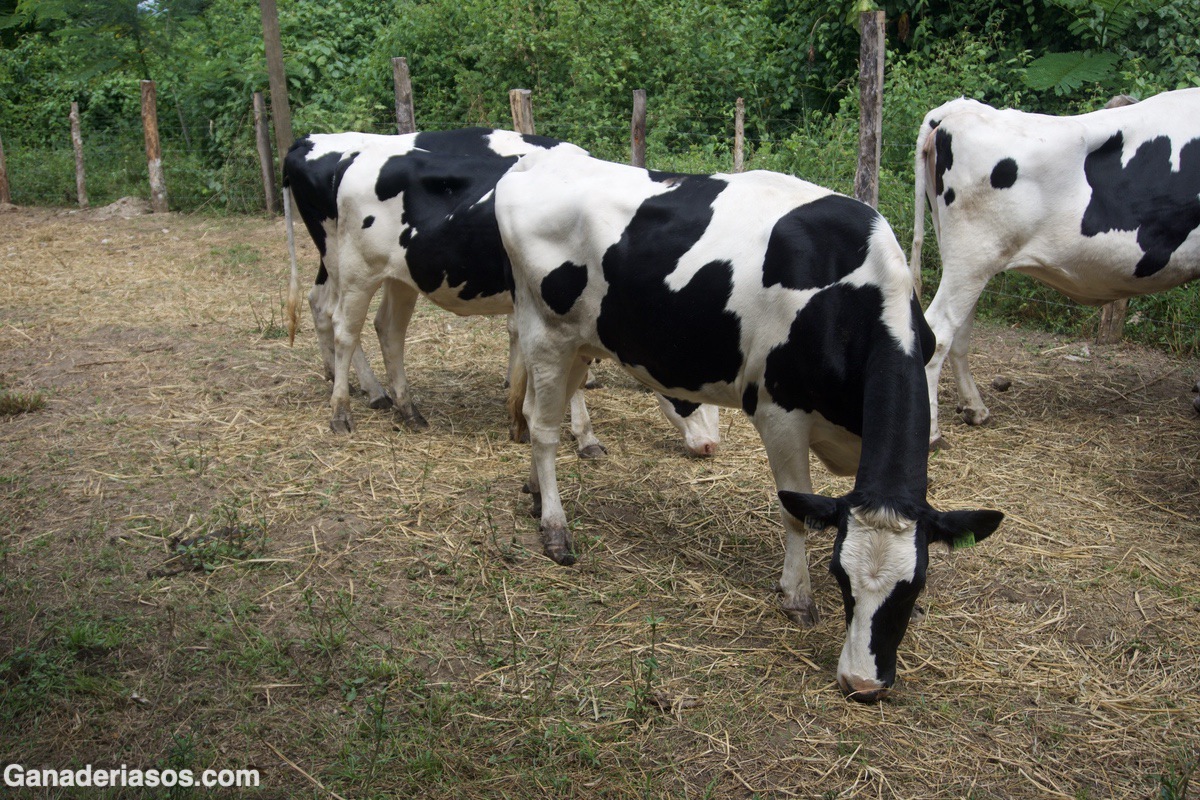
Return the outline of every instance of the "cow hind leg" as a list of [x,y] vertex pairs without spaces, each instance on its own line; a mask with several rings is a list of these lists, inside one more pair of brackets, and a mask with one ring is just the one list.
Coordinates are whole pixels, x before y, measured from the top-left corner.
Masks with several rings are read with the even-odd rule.
[[354,429],[349,404],[349,391],[348,374],[351,367],[354,351],[358,348],[361,331],[372,296],[377,286],[359,287],[340,291],[333,316],[334,346],[334,382],[331,400],[331,429],[337,433],[348,433]]
[[970,371],[968,357],[976,310],[973,309],[955,334],[948,356],[957,384],[959,399],[956,409],[967,424],[976,426],[985,424],[990,418],[990,413],[983,400],[977,385]]
[[529,427],[532,446],[532,464],[528,489],[533,496],[535,510],[540,506],[540,530],[545,554],[558,564],[568,566],[576,562],[572,539],[557,485],[555,461],[563,416],[566,410],[568,390],[579,386],[585,377],[586,363],[573,356],[563,359],[530,358],[526,352],[527,363],[532,367],[524,408]]
[[[760,404],[752,420],[763,441],[778,490],[811,493],[811,479],[808,454],[810,422],[807,415],[799,411],[786,412],[773,404]],[[819,620],[819,614],[813,598],[806,554],[807,528],[803,520],[797,519],[780,506],[786,538],[783,571],[777,587],[781,597],[781,608],[785,615],[795,623],[804,627],[813,627]]]
[[[954,268],[943,268],[943,276],[937,292],[925,315],[936,340],[936,346],[926,365],[926,373],[930,411],[930,448],[934,449],[942,445],[938,414],[938,386],[942,367],[956,342],[960,330],[971,319],[978,299],[992,273],[983,269],[959,264]],[[966,375],[970,381],[967,359],[969,333],[954,357],[958,360],[957,376]],[[951,260],[944,254],[945,260]]]
[[[332,282],[326,281],[314,284],[309,293],[308,298],[324,366],[326,380],[333,382],[335,352],[332,316],[336,303],[336,295],[332,288]],[[392,402],[385,389],[379,382],[370,366],[365,354],[360,346],[355,348],[351,362],[353,367],[359,378],[359,385],[368,396],[369,405],[373,408],[389,408]]]
[[410,286],[394,280],[387,280],[383,287],[383,297],[374,322],[383,352],[389,382],[391,386],[397,415],[406,426],[414,431],[428,428],[428,423],[415,405],[410,394],[405,368],[405,343],[407,330],[415,308],[418,292]]

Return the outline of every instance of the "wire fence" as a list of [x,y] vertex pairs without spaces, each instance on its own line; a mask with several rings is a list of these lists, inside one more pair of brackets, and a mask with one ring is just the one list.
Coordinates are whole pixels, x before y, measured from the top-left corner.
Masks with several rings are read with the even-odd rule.
[[[204,119],[187,121],[183,114],[163,114],[158,123],[170,205],[172,211],[235,214],[263,214],[265,199],[249,101],[245,113],[223,127]],[[856,125],[812,124],[802,119],[760,118],[749,124],[745,142],[747,167],[786,172],[846,194],[852,194],[857,143]],[[65,112],[62,136],[51,144],[27,145],[20,131],[1,131],[13,203],[21,206],[76,206],[74,156]],[[981,315],[1078,336],[1093,336],[1099,323],[1099,309],[1074,304],[1053,290],[1022,275],[1006,273],[993,280],[979,302]],[[657,121],[652,110],[647,123],[647,164],[653,168],[689,172],[732,170],[733,110],[726,116],[694,116],[680,124],[680,120]],[[127,196],[150,196],[142,128],[139,120],[82,133],[90,206],[102,206]],[[1200,286],[1199,282],[1155,295],[1131,298],[1124,338],[1186,355],[1200,354]],[[880,209],[906,246],[913,228],[912,142],[885,139],[879,179]],[[575,142],[604,159],[628,161],[630,124],[626,121],[535,116],[538,133]],[[937,242],[929,235],[925,247],[926,302],[937,286]],[[463,127],[463,121],[419,118],[423,130]],[[362,127],[369,133],[394,133],[395,120],[379,118]],[[473,120],[476,125],[510,129],[512,120]]]

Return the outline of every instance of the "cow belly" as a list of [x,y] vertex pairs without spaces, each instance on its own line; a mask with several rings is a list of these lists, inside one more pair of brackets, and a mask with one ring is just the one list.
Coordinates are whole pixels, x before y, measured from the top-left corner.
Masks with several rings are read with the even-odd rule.
[[427,294],[428,299],[443,309],[462,316],[481,315],[499,315],[511,313],[513,309],[511,295],[506,292],[492,295],[464,298],[460,292],[461,288],[453,288],[444,286]]

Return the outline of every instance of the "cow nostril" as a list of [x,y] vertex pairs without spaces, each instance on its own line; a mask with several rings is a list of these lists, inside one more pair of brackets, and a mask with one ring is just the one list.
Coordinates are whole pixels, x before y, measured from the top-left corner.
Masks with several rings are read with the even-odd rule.
[[838,675],[838,683],[843,693],[847,698],[863,704],[875,703],[887,697],[890,692],[890,688],[875,681],[859,678],[855,676]]

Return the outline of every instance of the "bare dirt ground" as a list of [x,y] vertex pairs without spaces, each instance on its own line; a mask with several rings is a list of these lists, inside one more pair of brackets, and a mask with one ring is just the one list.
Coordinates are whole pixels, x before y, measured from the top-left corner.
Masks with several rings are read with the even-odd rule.
[[[723,449],[713,460],[690,459],[648,395],[608,364],[588,402],[609,458],[583,462],[564,440],[559,472],[582,557],[572,569],[543,558],[522,486],[528,448],[507,441],[502,388],[506,340],[500,320],[457,318],[422,304],[410,335],[410,378],[431,430],[414,435],[357,399],[355,433],[341,438],[328,431],[328,393],[309,320],[289,348],[280,311],[287,266],[282,223],[264,220],[15,210],[0,214],[0,390],[45,396],[44,409],[0,419],[0,761],[33,767],[258,768],[261,797],[653,797],[1114,798],[1183,797],[1200,745],[1200,421],[1190,404],[1200,364],[1126,346],[1101,346],[981,324],[972,361],[995,422],[978,430],[956,423],[945,377],[942,426],[951,448],[931,456],[931,500],[941,508],[995,507],[1009,515],[997,535],[971,549],[932,557],[925,619],[909,630],[895,696],[871,708],[843,701],[833,679],[843,633],[839,590],[826,570],[832,542],[811,541],[810,564],[823,620],[812,630],[796,629],[780,613],[772,590],[782,563],[782,534],[762,447],[740,412],[722,412]],[[839,494],[849,487],[816,467],[817,490]],[[987,388],[996,375],[1012,379],[1007,393]],[[305,248],[304,275],[315,272],[315,252]],[[96,796],[162,796],[125,789]]]

